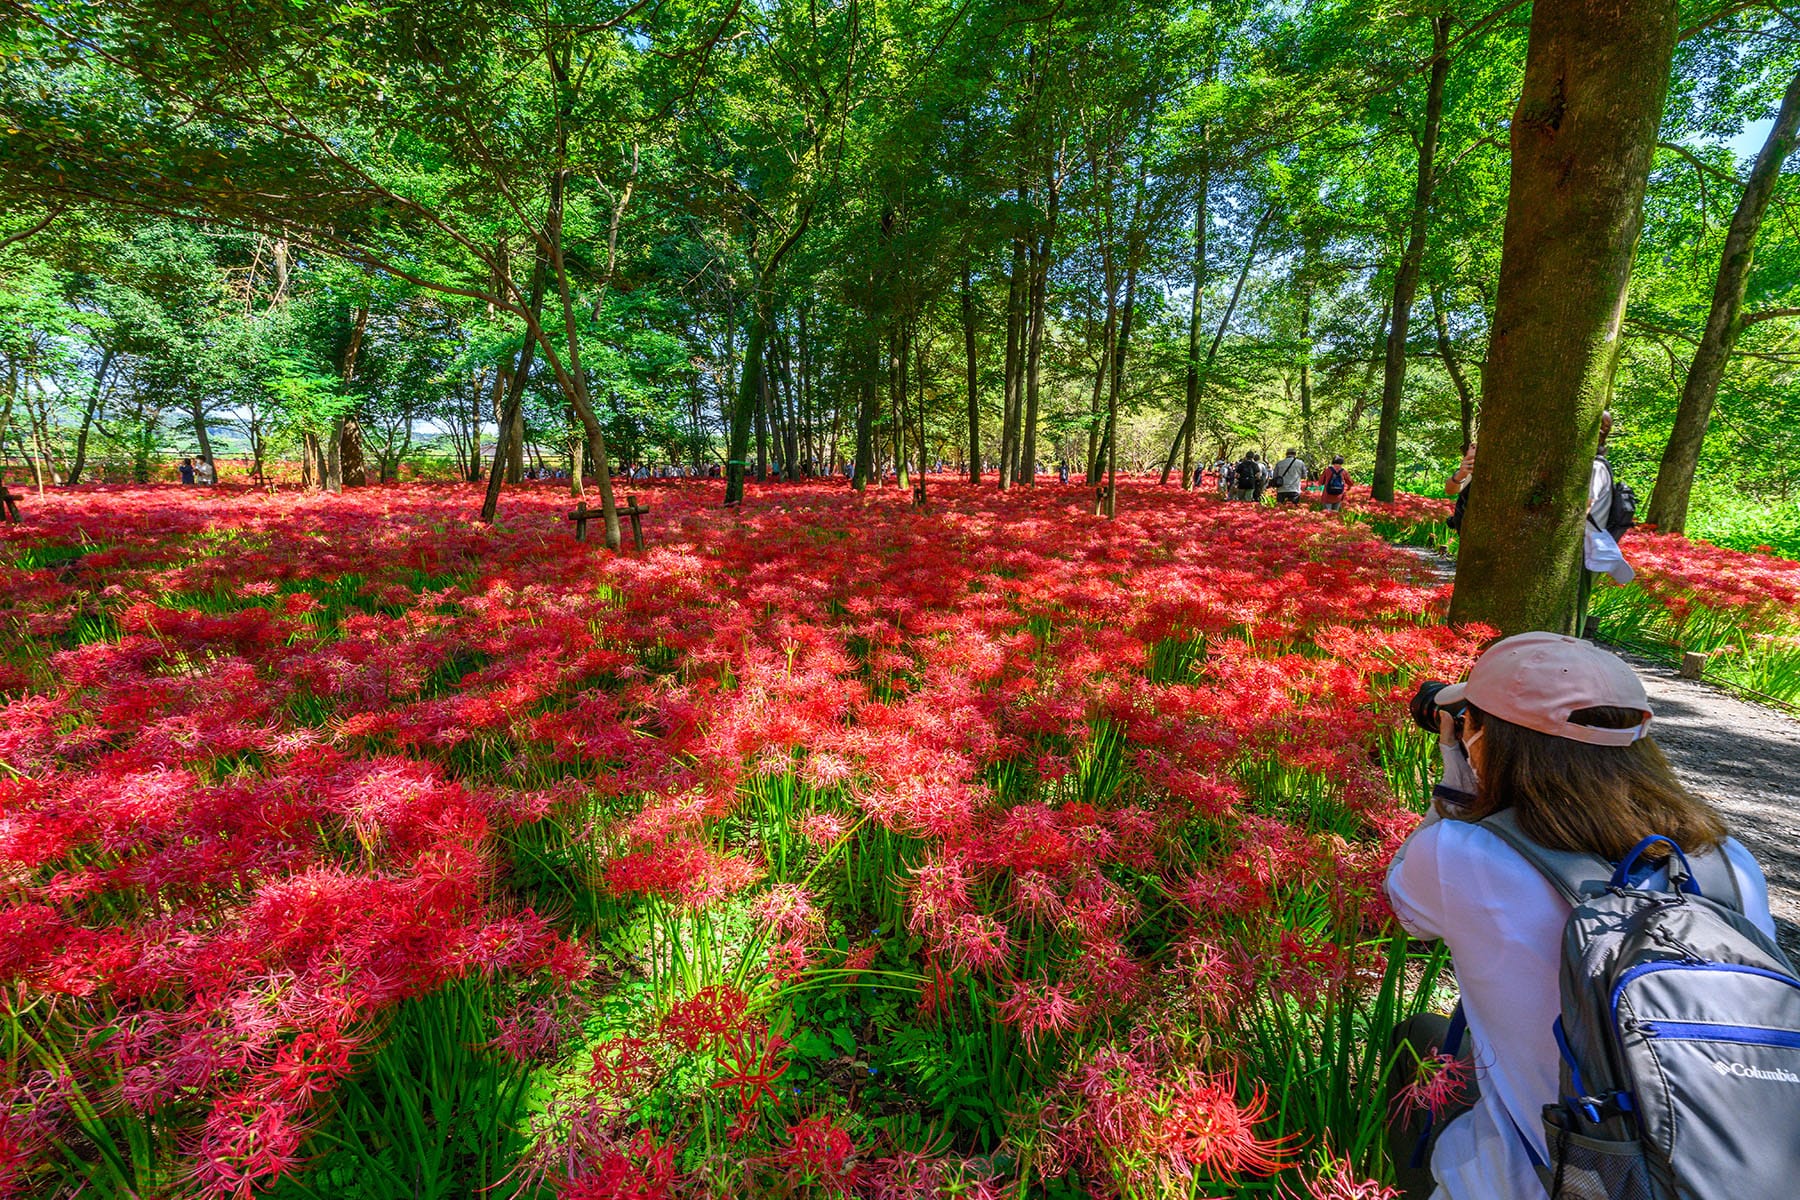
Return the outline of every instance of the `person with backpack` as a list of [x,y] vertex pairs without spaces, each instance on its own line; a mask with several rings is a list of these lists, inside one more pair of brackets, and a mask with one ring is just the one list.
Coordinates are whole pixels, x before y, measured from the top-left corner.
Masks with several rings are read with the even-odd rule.
[[1628,664],[1588,642],[1536,631],[1495,642],[1460,684],[1421,687],[1414,718],[1437,728],[1446,771],[1427,815],[1398,851],[1387,875],[1387,892],[1398,921],[1410,934],[1447,943],[1461,995],[1457,1019],[1413,1022],[1395,1070],[1404,1074],[1414,1065],[1407,1049],[1458,1056],[1465,1021],[1479,1093],[1468,1108],[1438,1126],[1430,1157],[1436,1200],[1676,1200],[1789,1196],[1800,1155],[1800,978],[1776,944],[1763,872],[1714,810],[1684,788],[1647,732],[1653,719],[1643,685]]
[[1240,501],[1259,500],[1262,487],[1262,473],[1256,452],[1249,450],[1233,469],[1230,499]]
[[1623,557],[1617,541],[1635,524],[1636,498],[1633,489],[1616,481],[1607,454],[1607,444],[1614,422],[1609,409],[1601,414],[1599,441],[1591,468],[1587,510],[1583,530],[1582,568],[1577,596],[1575,627],[1578,636],[1588,636],[1588,613],[1596,575],[1606,574],[1623,586],[1635,579],[1635,571]]
[[1308,472],[1307,464],[1298,455],[1297,450],[1289,448],[1284,457],[1271,469],[1270,478],[1276,492],[1277,504],[1298,505]]
[[1340,512],[1348,488],[1353,481],[1347,472],[1342,455],[1335,455],[1331,463],[1322,474],[1321,481],[1322,494],[1321,509],[1327,512]]

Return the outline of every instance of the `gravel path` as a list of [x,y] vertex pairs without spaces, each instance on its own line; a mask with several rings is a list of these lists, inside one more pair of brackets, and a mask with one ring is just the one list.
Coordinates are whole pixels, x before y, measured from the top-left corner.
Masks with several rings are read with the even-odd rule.
[[1687,787],[1712,802],[1724,815],[1734,835],[1754,853],[1768,878],[1771,906],[1789,954],[1800,952],[1800,721],[1700,682],[1681,679],[1672,666],[1625,653],[1645,684],[1654,713],[1652,733]]

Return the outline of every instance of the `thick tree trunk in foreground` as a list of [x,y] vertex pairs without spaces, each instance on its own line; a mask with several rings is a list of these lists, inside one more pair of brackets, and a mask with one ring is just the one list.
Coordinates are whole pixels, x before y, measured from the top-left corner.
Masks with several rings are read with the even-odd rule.
[[1394,499],[1398,427],[1406,367],[1406,343],[1411,310],[1417,288],[1424,251],[1434,179],[1434,163],[1442,115],[1445,84],[1449,65],[1447,47],[1451,17],[1446,14],[1433,19],[1434,56],[1431,65],[1409,236],[1396,274],[1388,325],[1383,386],[1372,487],[1373,498],[1389,503]]
[[1730,226],[1714,288],[1708,320],[1688,372],[1671,434],[1663,453],[1646,519],[1663,531],[1684,531],[1697,465],[1721,377],[1737,339],[1745,325],[1742,310],[1760,226],[1787,156],[1793,151],[1800,126],[1800,77],[1798,73],[1786,90],[1778,115],[1752,168]]
[[1511,128],[1511,182],[1479,440],[1450,616],[1455,623],[1484,622],[1506,635],[1529,630],[1572,632],[1580,573],[1587,490],[1599,424],[1617,363],[1620,327],[1678,24],[1675,0],[1566,0],[1533,9],[1522,95]]

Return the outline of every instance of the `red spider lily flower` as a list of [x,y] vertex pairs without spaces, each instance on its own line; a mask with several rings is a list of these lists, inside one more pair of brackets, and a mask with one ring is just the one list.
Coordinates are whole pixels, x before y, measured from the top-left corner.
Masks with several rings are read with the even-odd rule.
[[1191,1080],[1177,1091],[1168,1112],[1162,1117],[1157,1141],[1177,1170],[1218,1178],[1230,1178],[1244,1173],[1268,1176],[1283,1168],[1292,1152],[1288,1140],[1259,1138],[1255,1126],[1267,1116],[1269,1097],[1260,1086],[1248,1103],[1239,1103],[1234,1079],[1202,1076]]
[[835,1124],[828,1115],[800,1119],[786,1128],[787,1144],[778,1150],[775,1161],[787,1174],[792,1183],[814,1181],[833,1189],[847,1190],[854,1185],[857,1172],[851,1160],[856,1148],[849,1134]]
[[785,1048],[785,1040],[776,1034],[766,1033],[758,1046],[749,1042],[732,1045],[719,1055],[717,1064],[726,1074],[708,1085],[715,1089],[736,1088],[740,1119],[751,1113],[763,1098],[775,1096],[773,1085],[786,1073],[790,1063],[776,1060]]
[[595,1158],[582,1164],[557,1184],[557,1195],[564,1200],[675,1200],[681,1179],[674,1160],[682,1145],[673,1139],[659,1144],[650,1130],[640,1130],[623,1149],[606,1148]]
[[587,1077],[589,1087],[614,1097],[634,1098],[660,1070],[645,1040],[628,1036],[618,1036],[594,1046],[591,1052],[591,1068]]
[[705,988],[686,1000],[675,1003],[659,1023],[659,1033],[689,1053],[724,1039],[734,1039],[749,1027],[748,998],[744,993],[728,985],[716,985]]
[[846,984],[853,984],[862,972],[870,968],[878,956],[881,946],[880,942],[871,942],[861,946],[850,949],[845,954],[842,967],[847,973],[844,977]]
[[[1475,1076],[1473,1064],[1465,1059],[1441,1053],[1432,1053],[1418,1058],[1411,1066],[1411,1079],[1395,1093],[1393,1104],[1396,1112],[1402,1113],[1427,1111],[1436,1119],[1451,1108],[1468,1102],[1471,1084]],[[1399,1064],[1396,1069],[1406,1069],[1407,1064]]]
[[1400,1190],[1363,1177],[1349,1162],[1328,1161],[1319,1174],[1306,1180],[1303,1200],[1401,1200],[1402,1194]]
[[1018,1028],[1028,1052],[1036,1053],[1038,1039],[1046,1034],[1057,1035],[1079,1028],[1084,1018],[1084,1006],[1075,999],[1072,986],[1041,979],[1013,981],[1009,997],[999,1005],[997,1010],[1002,1019]]

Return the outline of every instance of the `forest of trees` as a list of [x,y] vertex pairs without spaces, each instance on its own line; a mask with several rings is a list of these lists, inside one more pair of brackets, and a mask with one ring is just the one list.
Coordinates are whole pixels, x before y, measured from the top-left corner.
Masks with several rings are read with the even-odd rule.
[[[409,460],[471,481],[574,461],[721,466],[735,500],[749,478],[853,470],[857,486],[939,464],[1011,488],[1067,462],[1096,481],[1108,465],[1184,482],[1194,464],[1248,449],[1343,455],[1380,498],[1440,481],[1479,427],[1514,160],[1533,8],[1516,0],[1286,5],[1235,0],[916,0],[521,0],[182,4],[6,0],[0,19],[0,443],[14,484],[166,477],[171,455],[231,458],[220,474],[332,488],[394,478]],[[1665,529],[1723,505],[1800,503],[1796,183],[1782,172],[1800,120],[1800,19],[1775,4],[1671,2],[1651,38],[1673,45],[1666,96],[1643,92],[1654,145],[1609,394],[1619,415],[1613,459]],[[1512,365],[1553,351],[1516,343]]]

